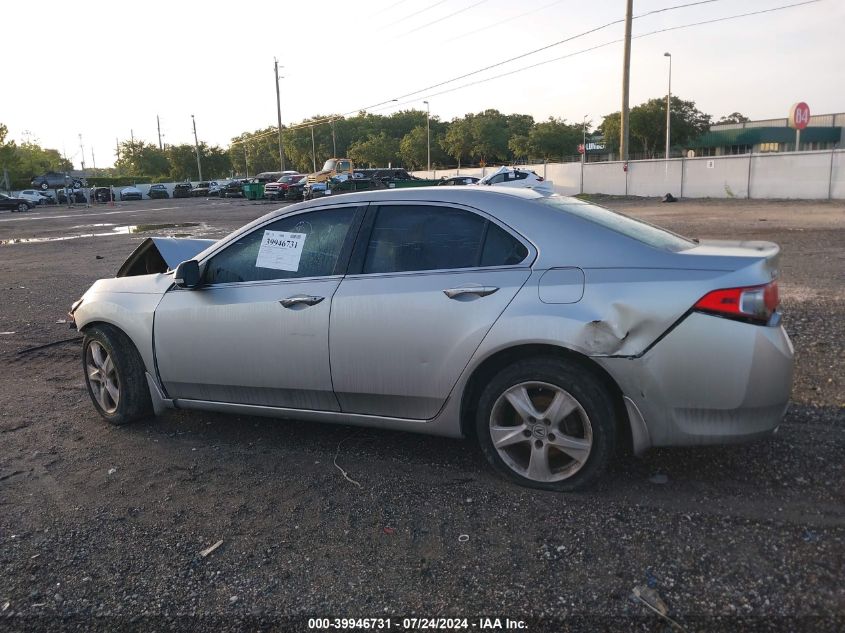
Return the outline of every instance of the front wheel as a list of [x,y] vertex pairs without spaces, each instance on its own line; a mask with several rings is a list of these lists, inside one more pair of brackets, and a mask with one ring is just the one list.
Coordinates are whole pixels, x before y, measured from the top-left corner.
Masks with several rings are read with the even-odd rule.
[[43,182],[40,184],[40,188],[45,191],[48,190],[49,186],[47,182]]
[[29,210],[29,205],[28,205],[24,203],[20,203],[17,207],[18,212],[25,212]]
[[497,471],[524,486],[555,491],[574,491],[586,489],[605,471],[615,450],[617,439],[614,409],[610,394],[598,378],[592,372],[578,364],[551,358],[539,358],[519,362],[500,371],[490,382],[480,398],[476,422],[477,437],[484,455]]
[[146,383],[143,363],[134,345],[126,335],[112,326],[105,324],[94,326],[86,330],[83,342],[82,363],[89,394],[97,412],[111,424],[122,425],[152,415],[152,405]]

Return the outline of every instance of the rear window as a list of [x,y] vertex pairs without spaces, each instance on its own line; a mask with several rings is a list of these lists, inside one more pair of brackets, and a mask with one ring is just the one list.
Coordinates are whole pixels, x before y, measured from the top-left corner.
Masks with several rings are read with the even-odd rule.
[[536,201],[540,203],[579,217],[639,241],[653,247],[676,252],[692,248],[697,245],[688,239],[664,229],[639,219],[633,218],[597,205],[581,202],[573,202],[557,196],[549,196]]

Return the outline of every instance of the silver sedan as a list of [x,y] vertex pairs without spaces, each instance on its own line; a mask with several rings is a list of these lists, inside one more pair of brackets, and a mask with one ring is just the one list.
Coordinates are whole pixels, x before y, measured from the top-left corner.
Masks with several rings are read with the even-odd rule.
[[594,482],[624,448],[639,455],[650,447],[743,441],[773,433],[786,411],[792,381],[793,351],[777,311],[778,246],[765,242],[698,242],[580,200],[520,189],[432,187],[355,193],[294,205],[268,214],[219,241],[149,238],[134,252],[114,278],[98,280],[70,310],[84,336],[82,365],[95,409],[109,422],[120,425],[173,407],[371,426],[475,439],[494,469],[522,485],[561,491],[581,489]]

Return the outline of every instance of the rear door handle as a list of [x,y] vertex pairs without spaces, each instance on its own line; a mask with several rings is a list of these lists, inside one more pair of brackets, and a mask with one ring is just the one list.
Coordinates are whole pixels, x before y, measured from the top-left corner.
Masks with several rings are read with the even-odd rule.
[[472,286],[466,287],[452,288],[443,290],[444,294],[451,299],[455,299],[463,295],[476,295],[482,297],[495,293],[500,287],[484,286]]
[[281,305],[286,308],[290,308],[297,305],[303,305],[312,306],[317,304],[324,300],[324,297],[320,296],[306,295],[297,295],[280,300]]

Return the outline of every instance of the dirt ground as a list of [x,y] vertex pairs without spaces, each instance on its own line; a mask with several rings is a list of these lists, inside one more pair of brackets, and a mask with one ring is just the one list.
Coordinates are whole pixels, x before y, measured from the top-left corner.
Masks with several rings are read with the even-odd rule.
[[[593,492],[581,494],[550,494],[516,487],[493,474],[472,442],[376,430],[181,411],[123,428],[110,428],[95,413],[84,388],[78,340],[25,353],[20,350],[78,336],[63,323],[68,308],[97,277],[112,276],[127,254],[147,235],[221,236],[275,207],[246,201],[164,200],[75,209],[56,207],[0,216],[0,630],[309,630],[307,618],[391,618],[392,629],[407,630],[403,617],[467,617],[467,629],[483,629],[482,617],[524,620],[527,631],[670,631],[673,627],[630,597],[634,586],[651,585],[664,600],[681,631],[842,631],[845,619],[845,203],[714,200],[677,202],[604,198],[601,203],[692,237],[772,240],[783,247],[781,292],[785,324],[797,352],[793,405],[776,436],[743,446],[651,450],[643,458],[622,460]],[[205,558],[198,553],[221,540],[222,544]],[[361,485],[345,480],[335,462]]]

